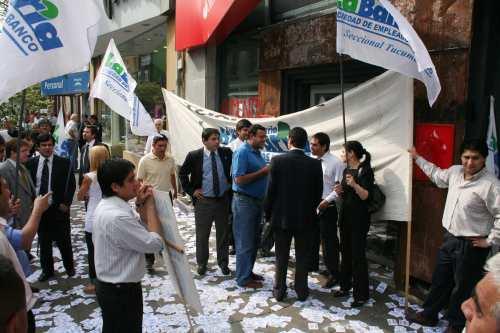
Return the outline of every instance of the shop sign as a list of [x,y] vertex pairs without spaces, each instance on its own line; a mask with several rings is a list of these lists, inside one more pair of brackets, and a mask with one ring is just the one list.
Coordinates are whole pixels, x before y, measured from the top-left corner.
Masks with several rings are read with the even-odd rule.
[[88,93],[89,89],[89,74],[88,70],[83,72],[73,73],[46,80],[41,82],[41,92],[42,96],[61,95],[70,95],[77,94]]

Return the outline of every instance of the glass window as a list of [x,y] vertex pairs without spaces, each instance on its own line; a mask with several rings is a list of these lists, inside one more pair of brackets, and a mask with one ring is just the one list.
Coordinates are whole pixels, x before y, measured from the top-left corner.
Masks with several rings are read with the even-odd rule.
[[334,10],[336,7],[336,0],[272,0],[270,4],[271,17],[273,22],[277,22],[285,20],[304,16],[312,14],[320,11],[329,10]]
[[259,54],[259,41],[251,36],[239,35],[235,35],[226,41],[220,49],[221,69],[221,85],[220,89],[221,95],[220,108],[220,112],[239,117],[255,117],[258,108]]

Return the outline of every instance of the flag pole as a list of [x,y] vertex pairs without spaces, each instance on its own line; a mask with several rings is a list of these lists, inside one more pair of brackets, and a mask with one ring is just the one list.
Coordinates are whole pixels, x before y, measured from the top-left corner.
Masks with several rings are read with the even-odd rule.
[[19,118],[18,123],[18,132],[16,146],[16,170],[15,175],[14,196],[14,200],[18,199],[19,183],[20,160],[20,154],[21,144],[22,136],[21,138],[22,132],[23,130],[22,125],[24,114],[25,104],[26,90],[25,88],[22,92],[21,106]]
[[343,127],[344,145],[347,141],[346,124],[345,110],[344,91],[344,83],[343,62],[343,55],[344,54],[340,53],[339,63],[340,65],[340,85],[341,91],[342,111]]

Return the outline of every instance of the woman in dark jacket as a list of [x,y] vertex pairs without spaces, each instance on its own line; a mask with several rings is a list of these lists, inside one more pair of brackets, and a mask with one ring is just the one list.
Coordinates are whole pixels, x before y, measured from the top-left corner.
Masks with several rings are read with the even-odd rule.
[[343,203],[340,224],[341,250],[342,255],[340,281],[340,290],[335,293],[335,297],[349,296],[349,291],[352,286],[354,302],[350,306],[355,307],[361,307],[369,298],[369,288],[368,269],[366,257],[366,243],[370,222],[370,214],[368,210],[368,199],[374,183],[374,174],[370,164],[371,156],[358,141],[349,141],[344,145],[347,167],[344,171],[342,183],[335,189],[341,194]]

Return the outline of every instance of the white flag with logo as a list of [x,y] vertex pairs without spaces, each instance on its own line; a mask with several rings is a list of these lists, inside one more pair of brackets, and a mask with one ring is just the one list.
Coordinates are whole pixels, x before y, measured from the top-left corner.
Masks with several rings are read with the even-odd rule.
[[347,54],[353,58],[368,63],[390,69],[422,81],[426,86],[429,104],[432,106],[440,93],[441,87],[434,65],[425,46],[413,28],[400,12],[387,0],[337,0],[337,52],[341,54]]
[[500,153],[498,149],[498,140],[497,136],[495,115],[494,108],[494,98],[495,97],[491,96],[490,101],[490,110],[489,123],[487,137],[488,155],[486,161],[486,166],[488,170],[496,175],[500,180]]
[[133,134],[141,136],[148,136],[157,133],[150,115],[147,112],[142,104],[134,93],[137,84],[133,77],[129,74],[113,39],[111,39],[100,68],[96,77],[90,93],[90,97],[100,99],[105,103],[115,112],[130,121],[131,130]]
[[16,93],[32,85],[47,79],[73,72],[85,66],[90,62],[97,38],[97,24],[100,18],[101,11],[94,1],[40,0],[11,0],[0,33],[0,71],[1,75],[0,86],[0,104]]

